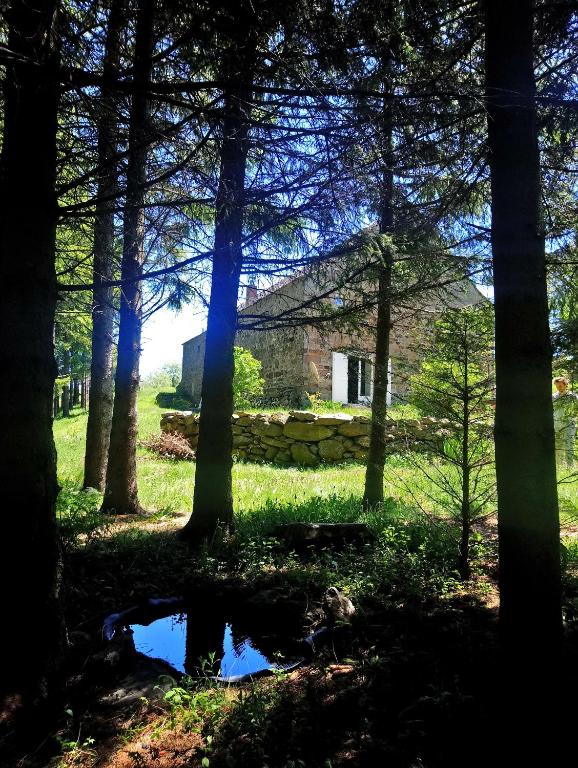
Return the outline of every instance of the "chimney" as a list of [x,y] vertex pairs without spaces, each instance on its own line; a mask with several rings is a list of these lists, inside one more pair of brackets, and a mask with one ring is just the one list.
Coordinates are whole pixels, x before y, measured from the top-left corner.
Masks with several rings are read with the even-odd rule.
[[246,289],[246,303],[248,304],[254,302],[258,297],[258,288],[254,285],[248,285]]

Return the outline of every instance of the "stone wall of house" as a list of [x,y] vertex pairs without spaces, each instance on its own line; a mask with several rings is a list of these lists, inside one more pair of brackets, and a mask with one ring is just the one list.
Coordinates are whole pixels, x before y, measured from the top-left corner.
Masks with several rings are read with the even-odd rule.
[[[240,311],[240,324],[255,325],[255,328],[240,329],[236,335],[235,344],[249,350],[262,363],[262,375],[265,381],[264,400],[274,403],[300,404],[305,390],[305,382],[303,372],[303,355],[305,340],[304,326],[272,328],[265,331],[259,330],[259,325],[251,315],[278,317],[303,301],[303,280],[297,279],[267,295],[262,295]],[[190,398],[195,405],[200,401],[206,333],[203,333],[183,344],[183,358],[182,377],[178,390]]]
[[[233,453],[240,459],[312,466],[323,463],[366,459],[369,445],[370,419],[365,416],[355,416],[340,413],[319,415],[306,411],[292,411],[287,413],[260,414],[234,413],[232,417],[233,441]],[[388,420],[386,439],[389,453],[401,452],[409,447],[426,446],[428,442],[441,439],[448,434],[445,421],[431,418],[418,419]],[[162,414],[161,429],[166,432],[174,431],[185,435],[194,449],[197,445],[199,428],[199,415],[192,412],[174,411]]]
[[[303,363],[305,381],[307,382],[306,391],[319,393],[323,400],[332,400],[332,355],[334,351],[372,359],[375,352],[374,315],[369,315],[359,331],[325,331],[307,327],[305,334],[305,346]],[[392,369],[392,384],[391,389],[393,401],[406,401],[409,393],[409,376],[420,368],[415,349],[420,326],[428,321],[415,313],[404,315],[395,311],[390,336],[390,354]],[[315,375],[319,386],[315,387]]]
[[[336,352],[371,359],[375,350],[375,310],[369,312],[357,328],[352,327],[346,330],[333,330],[330,322],[317,328],[300,325],[259,330],[259,318],[283,318],[286,322],[294,310],[306,299],[317,294],[321,287],[302,276],[288,281],[285,285],[277,286],[269,295],[263,292],[242,307],[239,314],[240,329],[237,334],[235,343],[248,349],[262,364],[262,372],[265,383],[264,400],[272,404],[279,403],[301,406],[306,402],[305,393],[317,392],[325,400],[332,400],[332,353]],[[394,401],[406,401],[409,390],[409,380],[419,363],[415,349],[417,338],[431,329],[440,307],[445,305],[463,306],[483,299],[471,283],[465,281],[457,286],[442,289],[442,295],[425,297],[413,306],[394,308],[390,342],[390,355],[392,366],[392,396]],[[183,371],[179,390],[196,404],[200,401],[205,342],[204,333],[183,344]]]
[[283,403],[300,406],[304,389],[303,364],[304,331],[302,327],[295,328],[271,329],[266,332],[252,331],[240,331],[236,338],[236,344],[249,350],[262,364],[262,376],[265,382],[263,400],[270,403]]
[[201,397],[202,376],[205,350],[206,333],[203,333],[183,344],[182,377],[178,387],[178,391],[187,397],[191,398],[194,404],[198,404]]
[[[301,305],[305,297],[305,277],[297,277],[277,286],[270,292],[261,291],[256,301],[250,302],[239,312],[239,330],[236,337],[236,344],[249,350],[262,363],[262,376],[265,382],[263,400],[270,403],[284,403],[296,406],[301,406],[306,383],[303,370],[303,356],[305,341],[305,329],[302,325],[290,326],[291,312]],[[260,331],[260,318],[284,318],[290,322],[280,327]]]

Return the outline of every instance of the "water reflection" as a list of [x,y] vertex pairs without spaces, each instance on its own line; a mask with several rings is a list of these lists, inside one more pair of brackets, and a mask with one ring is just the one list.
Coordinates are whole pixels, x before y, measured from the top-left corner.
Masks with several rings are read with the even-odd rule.
[[133,632],[133,638],[136,650],[145,655],[164,660],[181,673],[185,672],[186,614],[176,614],[155,620],[147,625],[134,624],[130,627]]
[[[202,623],[192,618],[188,622],[186,613],[179,613],[155,620],[147,625],[135,623],[130,625],[136,650],[148,656],[164,660],[178,671],[196,677],[200,671],[216,674],[224,680],[262,673],[266,670],[286,670],[299,665],[304,659],[283,657],[269,650],[275,647],[275,638],[267,637],[263,641],[268,651],[264,652],[257,647],[257,642],[232,624],[210,613],[204,616]],[[201,662],[211,658],[215,660],[214,669],[209,669]],[[279,639],[278,647],[284,642]]]

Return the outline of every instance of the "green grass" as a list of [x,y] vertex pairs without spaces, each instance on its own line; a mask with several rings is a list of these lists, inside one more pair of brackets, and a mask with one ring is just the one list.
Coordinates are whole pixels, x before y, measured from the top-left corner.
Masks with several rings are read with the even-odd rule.
[[[436,491],[413,464],[430,461],[424,456],[390,456],[386,465],[385,488],[386,501],[380,508],[364,513],[361,502],[365,470],[361,464],[330,465],[313,469],[245,463],[234,464],[233,476],[237,523],[235,533],[192,555],[189,550],[174,534],[173,524],[145,525],[142,521],[118,526],[108,520],[107,536],[103,536],[99,494],[78,491],[82,478],[86,415],[75,409],[71,417],[54,421],[60,483],[61,535],[65,546],[68,584],[66,609],[69,626],[85,628],[96,618],[149,597],[179,594],[222,577],[258,590],[283,589],[289,594],[305,595],[314,607],[329,584],[342,589],[355,602],[364,630],[348,650],[357,668],[363,671],[359,702],[334,697],[348,724],[353,712],[377,711],[367,698],[373,690],[377,701],[386,701],[386,711],[379,714],[380,728],[391,717],[390,702],[397,697],[406,708],[408,681],[414,675],[415,701],[432,700],[431,691],[448,691],[448,680],[459,680],[453,672],[447,673],[439,660],[468,658],[476,641],[488,645],[484,611],[478,613],[470,631],[469,619],[491,586],[486,574],[493,572],[495,546],[477,533],[472,542],[474,581],[465,587],[456,578],[459,531],[430,500]],[[315,744],[327,690],[306,687],[327,684],[328,676],[311,675],[292,687],[275,680],[252,685],[237,702],[224,698],[227,689],[198,684],[171,689],[168,699],[170,728],[178,724],[206,735],[202,753],[211,764],[261,766],[266,758],[271,765],[298,765],[302,739],[300,731],[296,753],[283,739],[297,727],[310,734],[309,722],[316,723]],[[157,516],[190,514],[195,463],[161,458],[139,446],[137,461],[140,502]],[[375,534],[372,541],[357,547],[327,549],[299,556],[271,538],[273,524],[295,520],[344,522],[365,520]],[[578,540],[567,530],[564,553],[567,578],[564,608],[566,623],[578,624],[574,575],[578,568]],[[155,404],[156,389],[146,388],[139,395],[139,439],[158,434],[162,409]],[[578,481],[560,484],[561,508],[564,522],[577,521]],[[331,755],[335,738],[333,720],[326,736]],[[320,661],[328,664],[336,658],[333,646]],[[436,510],[436,519],[419,512],[419,505]],[[80,753],[75,733],[69,742],[76,756]],[[379,685],[368,685],[372,675],[384,674]],[[468,612],[459,618],[463,599],[468,599]],[[353,691],[351,679],[339,695]],[[424,626],[423,648],[418,638]]]
[[[289,505],[297,509],[312,499],[349,498],[359,499],[363,492],[365,469],[363,465],[355,463],[322,466],[312,469],[248,463],[235,463],[233,471],[233,488],[236,512],[240,515],[249,515],[265,508]],[[195,467],[194,463],[160,458],[146,448],[139,447],[137,455],[139,498],[145,509],[158,515],[178,516],[188,514],[191,509]],[[421,505],[425,510],[439,513],[430,497],[435,497],[435,490],[414,466],[414,462],[395,456],[389,458],[386,468],[384,494],[394,502],[404,508],[416,508]],[[69,418],[58,417],[53,424],[58,456],[59,481],[79,486],[82,482],[85,438],[87,414],[75,408]],[[143,440],[158,433],[161,414],[166,410],[155,403],[157,388],[146,387],[141,390],[138,403],[139,439]],[[578,477],[569,482],[562,482],[559,486],[561,520],[564,527],[578,524]],[[394,417],[411,415],[406,408],[398,407],[391,412]],[[428,462],[425,457],[419,456],[417,462]]]
[[[365,469],[359,464],[328,465],[313,469],[246,463],[236,463],[233,470],[234,494],[236,511],[247,513],[261,508],[270,502],[299,504],[315,496],[326,498],[332,496],[348,497],[362,495]],[[152,512],[170,515],[181,515],[190,512],[193,492],[195,465],[191,462],[183,462],[160,458],[146,448],[138,447],[137,458],[139,497],[144,508]],[[59,417],[54,424],[55,443],[57,447],[59,480],[78,485],[82,484],[84,448],[87,415],[76,408],[69,419]],[[140,441],[159,432],[160,416],[166,410],[155,404],[156,388],[144,388],[140,394],[138,403],[139,435]],[[394,495],[393,485],[385,491]]]

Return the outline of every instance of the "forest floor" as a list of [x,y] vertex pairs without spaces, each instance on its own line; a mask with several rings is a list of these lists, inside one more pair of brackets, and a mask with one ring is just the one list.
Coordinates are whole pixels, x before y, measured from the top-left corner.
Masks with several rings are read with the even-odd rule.
[[[56,735],[64,751],[46,763],[55,766],[105,766],[109,768],[164,768],[170,766],[236,766],[249,768],[307,766],[411,766],[458,765],[458,734],[468,734],[468,722],[490,722],[493,703],[491,681],[495,675],[495,629],[497,601],[491,575],[482,572],[464,589],[443,564],[444,554],[430,551],[444,545],[439,541],[395,542],[393,558],[346,550],[302,559],[254,549],[255,562],[235,563],[240,552],[232,541],[218,564],[195,561],[175,537],[173,528],[136,527],[136,521],[117,522],[115,530],[68,556],[68,626],[74,643],[63,718]],[[103,615],[154,597],[201,591],[215,580],[242,585],[258,594],[306,595],[311,604],[319,605],[325,586],[335,583],[350,594],[358,611],[352,626],[320,650],[310,665],[291,673],[275,675],[239,686],[215,683],[208,671],[193,679],[175,680],[167,693],[151,685],[143,690],[145,696],[111,706],[111,700],[135,674],[132,662],[120,668],[95,665],[93,657],[100,652],[99,633]],[[161,682],[163,668],[152,669]],[[430,552],[419,554],[420,545]]]
[[[143,447],[138,450],[139,495],[149,515],[105,521],[99,514],[100,495],[79,491],[86,415],[76,410],[71,418],[54,423],[62,487],[58,513],[65,550],[66,618],[71,644],[61,706],[50,737],[29,747],[14,765],[59,768],[169,768],[336,768],[340,766],[387,766],[393,768],[447,768],[491,764],[495,747],[491,737],[497,701],[496,625],[498,601],[496,586],[496,524],[492,511],[476,526],[473,541],[471,581],[463,584],[456,575],[456,527],[405,457],[391,457],[386,474],[386,503],[368,515],[361,507],[364,467],[354,464],[305,469],[236,463],[233,475],[238,530],[213,550],[191,553],[175,535],[189,515],[195,464],[159,458]],[[102,640],[102,621],[107,615],[155,597],[207,594],[216,589],[232,589],[264,597],[263,620],[273,622],[275,601],[306,601],[300,629],[305,636],[330,584],[349,596],[357,608],[351,626],[334,632],[309,665],[287,674],[277,674],[241,685],[221,684],[212,679],[215,658],[204,659],[201,673],[183,678],[156,662],[110,654]],[[279,546],[269,535],[273,523],[292,520],[367,523],[376,537],[370,545],[296,553]],[[575,633],[578,615],[577,562],[578,481],[561,484],[565,553],[565,616],[568,630]],[[143,391],[139,405],[141,439],[158,432],[161,409],[154,404],[154,391]],[[141,696],[114,699],[127,680],[141,675]],[[472,728],[486,736],[473,742]]]

